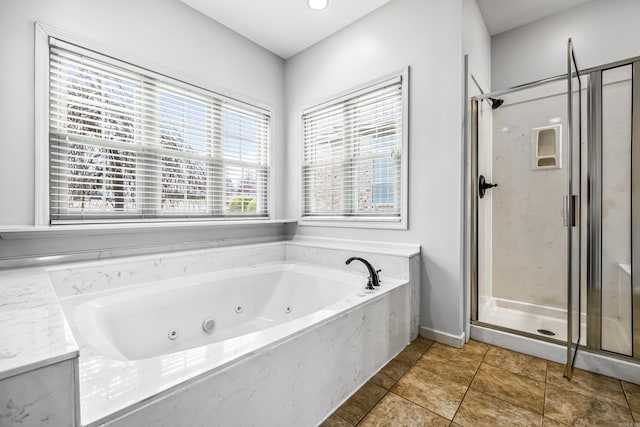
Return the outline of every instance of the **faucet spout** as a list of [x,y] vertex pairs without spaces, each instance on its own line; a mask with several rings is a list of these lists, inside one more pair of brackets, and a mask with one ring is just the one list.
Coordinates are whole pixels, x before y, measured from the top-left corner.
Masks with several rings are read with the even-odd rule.
[[361,261],[365,265],[369,272],[369,276],[367,285],[366,289],[372,289],[380,285],[380,280],[378,274],[381,270],[376,270],[366,259],[359,257],[352,257],[346,260],[346,264],[349,265],[353,260]]

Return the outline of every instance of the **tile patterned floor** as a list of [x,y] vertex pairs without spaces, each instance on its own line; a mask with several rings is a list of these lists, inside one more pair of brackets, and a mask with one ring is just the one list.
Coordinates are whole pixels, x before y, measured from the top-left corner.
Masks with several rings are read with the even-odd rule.
[[320,426],[323,427],[384,426],[540,426],[549,427],[573,425],[582,426],[640,426],[640,385],[630,383],[576,369],[571,383],[563,377],[563,365],[515,352],[473,341],[458,349],[439,344],[419,337],[384,367]]

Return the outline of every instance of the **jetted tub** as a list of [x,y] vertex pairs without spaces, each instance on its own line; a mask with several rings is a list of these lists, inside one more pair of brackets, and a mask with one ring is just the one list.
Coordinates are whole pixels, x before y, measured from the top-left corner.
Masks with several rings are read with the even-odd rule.
[[266,329],[307,316],[312,323],[334,313],[338,307],[331,308],[335,303],[339,306],[348,301],[356,304],[368,295],[361,285],[361,279],[343,273],[306,265],[278,264],[229,270],[174,279],[152,284],[133,290],[95,298],[80,304],[75,310],[75,324],[84,340],[102,354],[116,360],[137,360],[171,353],[238,337]]
[[408,282],[384,277],[381,288],[371,292],[365,290],[366,275],[289,261],[213,272],[62,298],[61,304],[80,347],[79,374],[82,425],[130,426],[159,425],[314,425],[321,421],[409,342],[409,322],[410,288]]

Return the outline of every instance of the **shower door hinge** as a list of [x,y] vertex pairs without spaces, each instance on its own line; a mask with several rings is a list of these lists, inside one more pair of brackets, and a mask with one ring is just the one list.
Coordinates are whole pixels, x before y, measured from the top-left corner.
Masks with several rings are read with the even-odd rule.
[[570,196],[564,196],[563,211],[563,222],[565,227],[576,227],[577,196],[572,195]]

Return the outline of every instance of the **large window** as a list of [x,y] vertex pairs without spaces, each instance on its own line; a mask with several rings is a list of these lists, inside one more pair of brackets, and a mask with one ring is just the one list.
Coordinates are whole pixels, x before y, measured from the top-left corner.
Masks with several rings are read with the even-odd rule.
[[402,223],[406,214],[406,140],[405,135],[406,95],[406,73],[310,109],[303,111],[303,165],[302,174],[304,198],[302,220],[328,220],[354,222],[367,222]]
[[49,222],[131,220],[158,219],[268,217],[269,139],[269,113],[261,109],[67,43],[49,38]]

